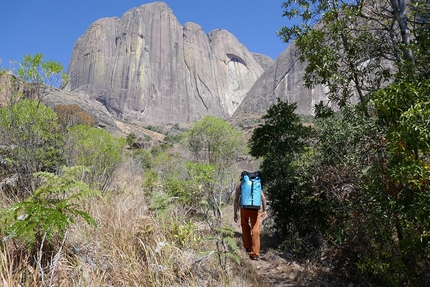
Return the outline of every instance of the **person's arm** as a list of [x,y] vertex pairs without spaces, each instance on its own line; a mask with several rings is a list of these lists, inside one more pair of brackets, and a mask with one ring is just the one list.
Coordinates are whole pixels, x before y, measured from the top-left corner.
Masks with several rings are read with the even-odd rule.
[[237,212],[238,212],[238,208],[240,193],[240,185],[237,185],[236,188],[234,203],[234,221],[236,222],[238,221],[238,217]]
[[261,218],[263,221],[266,217],[267,219],[266,206],[266,198],[263,192],[262,193],[262,211]]

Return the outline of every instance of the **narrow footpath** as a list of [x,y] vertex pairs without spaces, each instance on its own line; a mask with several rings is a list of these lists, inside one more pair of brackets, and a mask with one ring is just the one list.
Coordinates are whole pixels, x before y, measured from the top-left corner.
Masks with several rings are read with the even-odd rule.
[[289,258],[288,254],[284,254],[279,251],[276,241],[271,237],[272,235],[268,227],[264,223],[261,228],[261,252],[259,260],[251,260],[246,252],[243,248],[241,238],[241,229],[240,224],[233,221],[233,216],[231,216],[231,226],[233,227],[240,251],[241,263],[242,267],[252,271],[258,278],[258,283],[251,287],[270,287],[274,286],[279,287],[306,286],[311,287],[334,286],[327,279],[327,270],[323,270],[310,264],[299,263]]

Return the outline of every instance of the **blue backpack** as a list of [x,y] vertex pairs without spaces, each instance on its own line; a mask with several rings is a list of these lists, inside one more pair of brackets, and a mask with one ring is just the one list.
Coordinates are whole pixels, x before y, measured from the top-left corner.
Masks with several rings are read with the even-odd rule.
[[241,174],[241,192],[239,205],[241,208],[254,209],[260,209],[262,202],[262,188],[261,175],[260,171],[252,172],[243,171]]

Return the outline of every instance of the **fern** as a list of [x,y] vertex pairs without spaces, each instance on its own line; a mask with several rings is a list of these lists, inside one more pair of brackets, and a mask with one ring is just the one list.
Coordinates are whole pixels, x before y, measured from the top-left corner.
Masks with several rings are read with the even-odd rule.
[[37,188],[33,194],[28,197],[22,202],[16,204],[8,210],[9,215],[13,215],[14,221],[7,230],[8,237],[19,238],[24,240],[26,244],[30,247],[40,244],[41,238],[49,242],[55,234],[63,238],[70,225],[75,223],[76,217],[81,217],[89,224],[97,227],[95,220],[86,212],[79,210],[79,202],[84,198],[97,195],[99,192],[90,188],[83,181],[77,180],[77,176],[82,176],[88,170],[83,167],[76,166],[71,168],[63,167],[61,175],[45,172],[39,172],[34,174],[41,179],[41,185]]
[[221,267],[226,271],[227,265],[227,259],[231,259],[238,264],[240,264],[240,258],[238,254],[239,247],[238,249],[236,238],[235,240],[234,235],[234,229],[230,226],[222,226],[214,229],[214,233],[217,238],[216,244],[217,248],[218,259]]
[[238,248],[236,239],[232,237],[224,237],[224,242],[228,248],[228,253],[227,251],[224,255],[228,258],[232,259],[234,261],[238,264],[240,264],[240,258],[238,254],[238,252],[239,248]]

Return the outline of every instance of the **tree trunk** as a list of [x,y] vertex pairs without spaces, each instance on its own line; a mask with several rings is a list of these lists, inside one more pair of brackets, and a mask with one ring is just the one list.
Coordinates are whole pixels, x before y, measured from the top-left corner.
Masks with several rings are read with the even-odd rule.
[[402,49],[405,59],[413,63],[415,62],[414,56],[412,51],[409,47],[410,41],[410,35],[407,21],[406,8],[406,0],[391,0],[391,6],[393,10],[393,14],[399,26],[402,40],[402,44],[406,46]]

